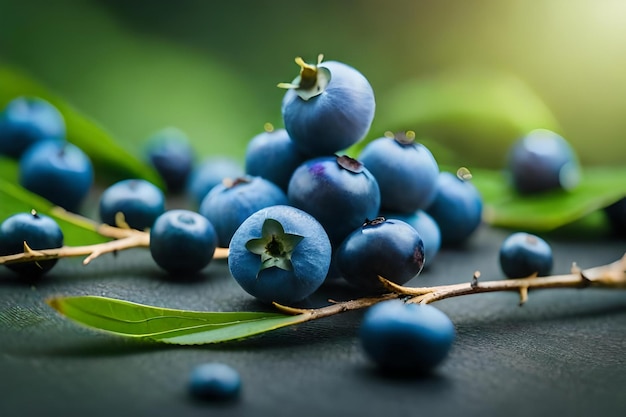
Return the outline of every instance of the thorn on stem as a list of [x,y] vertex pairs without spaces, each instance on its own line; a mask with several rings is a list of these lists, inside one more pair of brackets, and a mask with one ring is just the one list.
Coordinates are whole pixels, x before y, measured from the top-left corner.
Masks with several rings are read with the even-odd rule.
[[28,245],[26,241],[24,241],[23,244],[23,250],[25,254],[33,254],[34,252],[32,248]]
[[472,278],[471,284],[471,288],[474,289],[478,287],[478,279],[479,279],[481,274],[480,271],[475,271]]
[[528,287],[526,286],[524,286],[519,288],[520,300],[519,305],[520,307],[524,305],[527,302],[528,298]]

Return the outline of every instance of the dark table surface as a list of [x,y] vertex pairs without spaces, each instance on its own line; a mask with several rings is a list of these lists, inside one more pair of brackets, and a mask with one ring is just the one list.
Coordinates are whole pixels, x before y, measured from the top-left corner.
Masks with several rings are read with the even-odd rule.
[[[239,288],[229,275],[226,261],[213,261],[196,281],[174,282],[156,267],[146,250],[134,249],[116,255],[105,255],[84,268],[78,259],[63,259],[41,282],[33,286],[20,283],[3,267],[0,275],[0,416],[174,416],[199,415],[268,416],[381,416],[402,415],[447,416],[626,416],[626,292],[618,290],[586,289],[563,289],[532,292],[526,305],[519,308],[516,293],[479,294],[441,301],[435,304],[451,317],[457,328],[457,337],[450,356],[430,377],[397,379],[379,374],[363,354],[356,334],[363,312],[357,311],[282,329],[236,343],[208,346],[172,346],[122,338],[84,328],[58,315],[43,302],[48,296],[88,294],[101,295],[166,307],[202,310],[258,310],[264,308]],[[409,284],[418,286],[468,281],[475,270],[481,270],[483,279],[501,279],[496,257],[500,242],[510,232],[482,227],[465,249],[442,250],[430,268]],[[224,361],[240,371],[243,384],[240,399],[231,403],[197,403],[188,397],[186,383],[191,368],[206,361]],[[626,251],[625,240],[554,238],[555,273],[567,273],[573,261],[583,268],[615,261]],[[317,298],[347,299],[351,295],[343,285],[325,286]]]

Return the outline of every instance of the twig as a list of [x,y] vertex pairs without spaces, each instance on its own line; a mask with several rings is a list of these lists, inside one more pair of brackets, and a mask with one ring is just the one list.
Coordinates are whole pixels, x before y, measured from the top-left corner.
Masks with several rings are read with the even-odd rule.
[[528,291],[534,289],[561,288],[583,288],[590,287],[617,288],[626,289],[626,253],[621,259],[610,264],[584,270],[580,270],[575,264],[570,274],[541,277],[532,276],[527,278],[507,279],[494,281],[480,282],[476,279],[469,283],[422,288],[413,288],[400,286],[381,278],[382,283],[391,291],[411,297],[408,302],[426,304],[452,297],[470,294],[501,291],[512,291],[520,293],[520,304],[525,303],[528,297]]
[[609,264],[592,268],[581,270],[574,264],[570,274],[545,277],[532,277],[517,279],[507,279],[483,282],[479,282],[480,273],[476,272],[470,282],[466,283],[428,287],[406,287],[395,284],[380,277],[381,282],[392,292],[380,296],[333,303],[331,305],[315,309],[302,309],[285,306],[275,303],[274,306],[284,313],[296,315],[302,315],[302,322],[330,316],[340,313],[369,307],[379,302],[392,299],[405,298],[407,303],[416,303],[427,304],[448,298],[465,295],[501,291],[514,291],[520,293],[520,305],[525,303],[528,298],[528,291],[532,289],[565,288],[581,288],[594,287],[612,289],[626,289],[626,253],[621,259]]
[[[49,249],[35,250],[29,247],[27,242],[24,242],[24,252],[12,255],[0,256],[0,265],[27,262],[36,262],[54,259],[73,257],[80,257],[84,256],[83,264],[87,265],[93,260],[104,254],[120,251],[133,248],[148,248],[150,239],[149,232],[127,228],[115,227],[105,224],[99,224],[75,214],[65,212],[65,216],[73,216],[75,221],[79,221],[89,225],[100,235],[114,240],[102,243],[80,246],[63,246],[59,248]],[[217,248],[214,255],[214,259],[224,259],[228,257],[228,248]]]
[[129,229],[125,231],[126,236],[107,242],[97,244],[81,246],[63,246],[59,248],[52,249],[36,250],[31,249],[25,241],[24,252],[0,257],[0,265],[24,262],[37,262],[46,260],[73,257],[86,256],[82,263],[86,265],[96,258],[104,254],[137,247],[149,247],[149,233]]

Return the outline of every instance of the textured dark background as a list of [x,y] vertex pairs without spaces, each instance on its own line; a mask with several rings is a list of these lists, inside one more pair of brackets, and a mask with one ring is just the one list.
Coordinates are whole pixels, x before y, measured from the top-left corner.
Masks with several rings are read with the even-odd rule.
[[[106,255],[84,268],[77,259],[62,260],[40,283],[32,287],[16,281],[11,271],[0,269],[0,416],[142,416],[231,415],[235,416],[410,415],[439,416],[624,416],[626,412],[626,293],[622,291],[561,289],[531,292],[529,302],[520,309],[515,293],[491,293],[446,300],[435,304],[451,317],[459,333],[449,358],[431,376],[413,379],[395,379],[378,374],[361,351],[356,333],[363,312],[353,312],[284,329],[240,342],[214,346],[180,347],[124,339],[84,328],[57,315],[43,301],[51,295],[89,294],[102,295],[166,307],[205,310],[254,310],[263,308],[237,286],[229,275],[225,261],[213,261],[194,282],[172,282],[153,263],[147,250],[136,249],[114,256]],[[484,279],[500,278],[497,262],[497,249],[508,232],[482,228],[465,249],[443,250],[429,270],[410,283],[416,285],[469,281],[474,270],[481,270]],[[201,404],[189,399],[186,389],[187,374],[195,365],[207,361],[223,361],[240,370],[244,386],[239,401],[223,404]],[[583,268],[608,263],[620,257],[626,247],[624,240],[588,240],[549,236],[555,252],[555,273],[566,273],[574,260]],[[325,287],[318,298],[347,299],[350,294],[344,286]]]

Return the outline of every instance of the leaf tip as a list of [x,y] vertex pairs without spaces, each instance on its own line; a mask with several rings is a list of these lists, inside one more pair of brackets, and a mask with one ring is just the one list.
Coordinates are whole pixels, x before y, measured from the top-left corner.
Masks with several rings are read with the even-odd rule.
[[45,303],[55,310],[63,314],[61,299],[60,297],[50,297],[45,300]]

